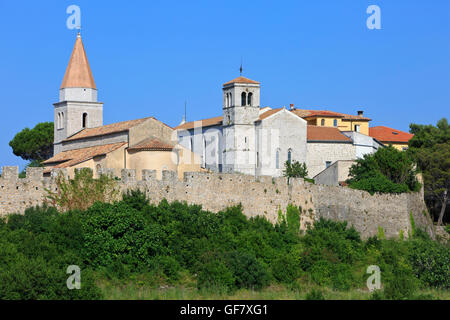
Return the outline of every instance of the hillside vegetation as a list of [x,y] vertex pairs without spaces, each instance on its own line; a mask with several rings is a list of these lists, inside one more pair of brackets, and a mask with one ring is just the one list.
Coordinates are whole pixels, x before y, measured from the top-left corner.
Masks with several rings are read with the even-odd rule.
[[[222,295],[237,296],[245,289],[255,293],[258,298],[276,298],[278,294],[266,294],[273,288],[282,288],[290,292],[304,292],[303,298],[317,299],[337,296],[330,293],[365,292],[365,297],[369,297],[366,285],[368,265],[379,265],[383,290],[376,291],[370,297],[380,299],[434,298],[421,292],[447,292],[450,283],[449,270],[450,252],[449,247],[433,241],[417,229],[413,238],[389,240],[373,238],[363,241],[355,230],[344,223],[322,220],[304,234],[299,234],[298,224],[299,210],[292,206],[288,207],[287,219],[282,219],[276,226],[261,217],[247,219],[239,206],[217,213],[205,211],[199,206],[163,201],[158,205],[151,205],[141,192],[135,191],[123,196],[123,200],[113,203],[97,202],[87,209],[62,212],[50,207],[30,208],[22,215],[12,215],[0,221],[0,299],[91,299],[114,298],[112,287],[146,289],[190,290],[190,298]],[[79,265],[81,270],[81,290],[68,290],[66,285],[68,265]],[[119,298],[137,297],[133,294]],[[280,298],[286,297],[285,293],[279,293]]]

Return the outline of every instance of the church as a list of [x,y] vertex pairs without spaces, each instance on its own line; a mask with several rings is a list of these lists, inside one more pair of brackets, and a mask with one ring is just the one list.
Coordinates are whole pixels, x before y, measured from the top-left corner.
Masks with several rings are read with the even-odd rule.
[[288,107],[273,108],[261,105],[260,96],[261,84],[257,81],[240,76],[223,84],[223,106],[221,114],[213,118],[188,122],[183,121],[175,129],[151,116],[144,118],[103,125],[103,103],[99,102],[97,89],[80,34],[79,33],[59,91],[59,102],[54,104],[54,156],[44,162],[46,175],[56,168],[67,168],[70,177],[76,168],[89,167],[98,175],[105,169],[113,169],[115,175],[120,176],[120,169],[136,169],[137,178],[141,179],[141,169],[156,170],[159,179],[163,170],[175,171],[181,179],[185,172],[206,171],[221,173],[239,173],[257,176],[281,176],[286,161],[298,161],[306,164],[310,178],[314,178],[334,164],[352,161],[383,146],[381,142],[369,135],[369,119],[360,111],[353,115],[323,110],[296,109],[292,104]]

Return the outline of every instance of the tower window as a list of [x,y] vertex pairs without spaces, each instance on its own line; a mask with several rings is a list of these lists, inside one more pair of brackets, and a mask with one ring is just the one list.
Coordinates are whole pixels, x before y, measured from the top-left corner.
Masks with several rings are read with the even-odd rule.
[[241,104],[242,106],[246,106],[246,93],[244,92],[242,92],[241,97]]
[[251,93],[249,93],[248,96],[247,100],[247,104],[250,106],[252,106],[252,98],[253,94]]
[[83,129],[87,127],[88,114],[87,113],[83,113],[82,118],[82,127]]
[[321,122],[321,126],[325,126],[325,119],[322,119]]
[[61,113],[57,113],[57,117],[56,126],[57,129],[60,129],[61,123]]

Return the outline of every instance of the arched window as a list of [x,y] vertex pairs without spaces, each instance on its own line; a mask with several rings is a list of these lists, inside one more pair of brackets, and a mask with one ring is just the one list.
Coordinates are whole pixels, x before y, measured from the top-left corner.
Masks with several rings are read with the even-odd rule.
[[229,99],[230,105],[228,106],[232,107],[233,105],[232,93],[229,93]]
[[275,158],[276,165],[276,169],[279,169],[280,167],[279,159],[280,155],[280,151],[278,148],[276,151],[276,160]]
[[61,120],[60,127],[61,129],[64,128],[64,112],[61,112]]
[[292,150],[290,149],[289,148],[287,158],[289,160],[287,160],[290,164],[292,161]]
[[61,117],[61,115],[58,111],[57,115],[56,128],[59,129],[60,129]]
[[336,127],[337,127],[337,119],[334,119],[333,122],[333,126]]
[[82,118],[82,127],[83,129],[87,127],[88,115],[87,113],[83,113]]
[[241,105],[244,106],[246,105],[246,93],[244,92],[242,92],[241,97]]
[[321,126],[325,126],[325,119],[322,119],[321,122]]
[[247,101],[247,105],[252,106],[252,93],[249,93],[248,96]]

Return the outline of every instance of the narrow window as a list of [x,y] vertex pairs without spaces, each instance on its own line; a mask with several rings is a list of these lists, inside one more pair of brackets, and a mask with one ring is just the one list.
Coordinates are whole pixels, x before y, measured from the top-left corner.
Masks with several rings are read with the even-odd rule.
[[60,127],[61,129],[64,128],[64,112],[62,112],[61,115],[61,122]]
[[229,93],[227,93],[226,96],[226,107],[230,107],[230,100]]
[[336,127],[337,127],[337,119],[334,119],[333,122],[333,126]]
[[276,160],[275,158],[276,162],[276,169],[279,169],[279,157],[280,153],[279,148],[276,152]]
[[232,93],[229,93],[229,99],[230,105],[228,106],[232,107],[233,106]]
[[287,160],[290,164],[292,160],[292,151],[290,148],[288,151],[288,160]]
[[248,95],[247,104],[250,106],[252,106],[252,95],[254,94],[250,93]]
[[56,128],[59,129],[60,129],[61,118],[61,114],[59,113],[57,113],[57,119]]
[[87,113],[83,113],[82,118],[82,127],[83,129],[87,127],[87,119],[88,121],[87,117],[88,117]]
[[322,119],[321,122],[321,126],[325,126],[325,119]]
[[326,161],[326,168],[328,168],[331,164],[333,162],[329,161]]
[[206,140],[204,136],[202,136],[202,143],[203,147],[202,154],[202,167],[205,168],[206,168]]
[[244,106],[246,105],[246,93],[244,92],[242,92],[241,97],[241,105]]

